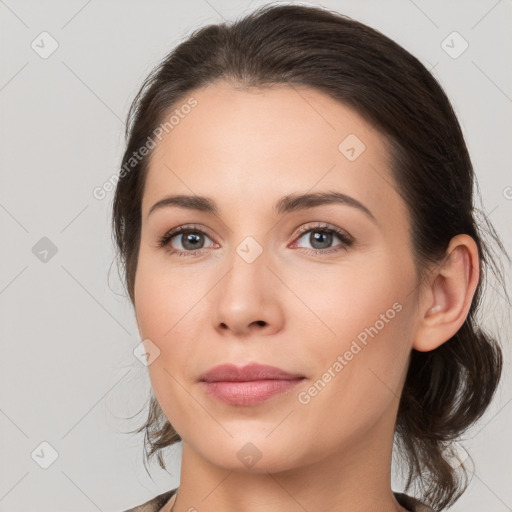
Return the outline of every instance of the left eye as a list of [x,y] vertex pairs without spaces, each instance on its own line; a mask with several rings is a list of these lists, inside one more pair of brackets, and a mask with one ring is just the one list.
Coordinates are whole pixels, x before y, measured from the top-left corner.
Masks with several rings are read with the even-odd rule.
[[[352,241],[346,234],[336,229],[325,227],[316,227],[306,230],[300,237],[296,243],[305,238],[312,247],[305,249],[321,252],[330,252],[325,249],[332,249],[339,246],[347,247],[351,245]],[[332,244],[336,238],[341,242],[333,247]]]

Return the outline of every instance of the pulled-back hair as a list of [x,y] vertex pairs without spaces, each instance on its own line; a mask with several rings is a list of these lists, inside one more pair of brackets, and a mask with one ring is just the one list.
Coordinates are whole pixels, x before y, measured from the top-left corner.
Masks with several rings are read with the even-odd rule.
[[[458,120],[443,89],[421,62],[392,40],[368,26],[326,9],[293,5],[270,6],[260,9],[231,24],[221,23],[200,28],[168,54],[145,80],[129,111],[126,131],[127,143],[121,167],[126,170],[132,157],[166,118],[168,113],[197,89],[221,80],[228,80],[238,87],[267,87],[277,84],[311,87],[324,93],[353,109],[380,132],[389,150],[391,171],[411,218],[411,237],[419,284],[427,277],[433,266],[443,262],[451,238],[462,233],[471,236],[477,244],[480,263],[480,278],[465,322],[453,337],[432,351],[420,352],[413,349],[397,415],[395,440],[407,468],[406,490],[415,485],[421,500],[440,511],[453,504],[467,486],[468,478],[463,466],[456,471],[445,450],[485,412],[496,390],[502,372],[502,353],[496,341],[477,325],[476,314],[481,302],[482,288],[488,268],[503,282],[499,265],[482,236],[486,234],[506,253],[498,236],[485,215],[474,206],[474,188],[478,189],[472,165]],[[129,172],[120,173],[113,205],[113,230],[123,268],[126,288],[134,305],[134,286],[141,232],[141,205],[149,157],[131,164]],[[161,467],[165,468],[161,451],[181,439],[163,413],[155,397],[151,394],[148,419],[136,432],[145,431],[145,453],[147,461],[156,454]]]

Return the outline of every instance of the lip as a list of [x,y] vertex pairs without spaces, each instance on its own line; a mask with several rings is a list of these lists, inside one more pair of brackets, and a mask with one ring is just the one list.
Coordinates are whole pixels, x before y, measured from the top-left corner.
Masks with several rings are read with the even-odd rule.
[[295,374],[273,366],[263,365],[256,363],[251,364],[241,367],[231,364],[222,364],[214,367],[200,377],[200,381],[205,391],[221,401],[233,405],[255,405],[263,402],[275,396],[289,391],[305,378],[303,375]]
[[302,375],[290,373],[277,367],[255,363],[251,363],[242,367],[227,363],[213,367],[199,378],[201,381],[210,382],[243,382],[265,380],[293,380],[304,377]]

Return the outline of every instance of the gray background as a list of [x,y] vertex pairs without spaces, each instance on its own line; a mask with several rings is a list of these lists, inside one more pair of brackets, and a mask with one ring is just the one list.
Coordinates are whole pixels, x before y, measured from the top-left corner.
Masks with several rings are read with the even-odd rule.
[[[123,149],[123,122],[131,101],[146,74],[174,45],[200,24],[230,19],[264,3],[220,0],[168,1],[0,1],[0,124],[1,156],[0,221],[1,225],[0,320],[0,511],[123,511],[179,484],[179,447],[168,452],[169,474],[153,465],[153,480],[142,465],[142,435],[124,434],[142,423],[150,387],[147,370],[132,353],[140,341],[129,301],[125,298],[113,260],[109,215],[113,193],[100,201],[91,192],[116,173]],[[377,28],[412,52],[435,74],[447,92],[460,119],[482,191],[483,203],[479,206],[488,213],[510,252],[512,245],[512,149],[511,1],[328,1],[311,3],[333,8]],[[511,385],[507,375],[490,410],[462,443],[471,453],[477,469],[469,489],[452,511],[512,511]],[[507,371],[510,376],[510,320],[496,285],[489,287],[484,324],[499,333],[506,345]],[[463,46],[462,39],[445,39],[455,30],[470,44],[465,52],[453,59]],[[47,31],[59,46],[53,54],[42,59],[41,52],[51,50],[52,40],[41,32]],[[50,465],[53,449],[59,457]],[[445,51],[450,44],[452,57]]]

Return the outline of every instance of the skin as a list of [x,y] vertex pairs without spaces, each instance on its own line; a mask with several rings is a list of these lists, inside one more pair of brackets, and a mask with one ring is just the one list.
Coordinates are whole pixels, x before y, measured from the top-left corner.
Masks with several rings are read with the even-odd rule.
[[[445,258],[420,286],[414,264],[409,231],[411,217],[391,175],[382,135],[350,108],[313,89],[283,86],[263,89],[243,89],[223,81],[193,92],[198,105],[157,144],[151,157],[143,198],[141,240],[135,284],[135,308],[141,339],[148,339],[161,353],[148,367],[153,389],[163,411],[183,440],[180,487],[176,504],[173,497],[161,510],[213,512],[336,511],[403,511],[391,492],[390,471],[394,425],[411,349],[430,351],[449,339],[465,321],[478,280],[478,256],[475,242],[465,234],[452,239]],[[210,368],[226,361],[242,366],[254,361],[275,366],[306,377],[291,391],[254,406],[230,406],[206,394],[197,378]],[[350,205],[331,204],[275,216],[273,204],[286,194],[337,190],[358,200],[371,211],[376,221]],[[354,357],[306,404],[299,402],[298,393],[306,391],[346,352],[359,334],[379,320],[396,302],[402,307]],[[148,215],[151,206],[169,194],[207,195],[218,204],[219,215],[173,207],[159,209]],[[175,236],[165,249],[158,247],[158,239],[173,228],[194,223],[205,235],[196,256],[170,254],[169,249],[187,251],[183,234]],[[298,229],[321,222],[350,233],[355,242],[347,248],[336,235],[323,246],[311,238],[319,229],[298,235]],[[355,134],[367,147],[356,160],[350,162],[337,147],[350,134]],[[250,235],[264,250],[259,257],[249,264],[235,249]],[[250,441],[262,455],[251,468],[243,464],[236,454]],[[315,248],[324,254],[307,253]]]

